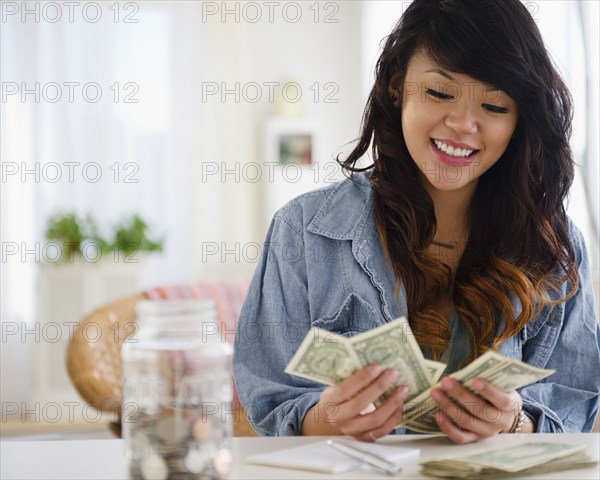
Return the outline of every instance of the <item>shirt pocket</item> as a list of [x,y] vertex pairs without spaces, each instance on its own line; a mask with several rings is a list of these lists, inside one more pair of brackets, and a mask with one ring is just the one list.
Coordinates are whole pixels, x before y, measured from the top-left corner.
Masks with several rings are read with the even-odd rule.
[[384,324],[385,320],[378,315],[376,309],[363,299],[354,293],[351,293],[345,300],[340,307],[331,314],[313,321],[312,326],[320,328],[348,337],[370,330]]
[[546,364],[557,342],[562,323],[562,305],[546,306],[539,315],[526,324],[521,333],[523,345],[524,360],[528,363],[543,368]]

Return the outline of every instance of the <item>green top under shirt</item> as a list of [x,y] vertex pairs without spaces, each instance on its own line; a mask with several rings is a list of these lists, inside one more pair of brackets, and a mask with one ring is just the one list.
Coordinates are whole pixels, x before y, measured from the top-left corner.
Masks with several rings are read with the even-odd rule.
[[[465,362],[471,352],[471,336],[469,331],[461,320],[457,311],[453,308],[448,323],[451,334],[448,347],[439,360],[447,365],[444,374],[449,375],[465,366]],[[423,348],[424,357],[431,359],[431,353],[429,348]]]

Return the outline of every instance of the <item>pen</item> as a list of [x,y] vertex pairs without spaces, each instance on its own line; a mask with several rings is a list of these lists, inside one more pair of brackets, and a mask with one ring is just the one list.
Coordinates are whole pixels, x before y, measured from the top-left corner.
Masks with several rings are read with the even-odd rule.
[[349,445],[345,443],[339,442],[333,439],[328,439],[326,443],[339,451],[351,457],[364,462],[372,466],[379,468],[389,474],[393,474],[401,471],[401,467],[375,454],[369,453]]

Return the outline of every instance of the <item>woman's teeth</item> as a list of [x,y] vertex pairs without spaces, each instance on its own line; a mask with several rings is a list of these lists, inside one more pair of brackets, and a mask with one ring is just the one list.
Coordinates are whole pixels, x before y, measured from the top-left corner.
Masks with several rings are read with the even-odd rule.
[[434,139],[433,142],[437,148],[445,153],[450,156],[457,157],[465,157],[469,156],[477,150],[472,150],[457,148],[448,145],[444,143]]

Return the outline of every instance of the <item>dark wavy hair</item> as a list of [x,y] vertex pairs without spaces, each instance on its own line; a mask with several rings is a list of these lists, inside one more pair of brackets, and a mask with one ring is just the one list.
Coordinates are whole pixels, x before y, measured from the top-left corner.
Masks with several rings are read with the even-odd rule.
[[[571,134],[572,102],[570,94],[548,55],[534,20],[519,0],[413,0],[387,39],[376,66],[376,79],[368,99],[357,144],[345,161],[337,160],[348,173],[372,169],[371,179],[377,231],[397,280],[397,294],[401,285],[405,287],[410,324],[419,343],[430,348],[436,360],[448,347],[450,334],[448,320],[432,309],[442,295],[450,295],[455,309],[471,334],[473,345],[470,360],[516,334],[542,309],[570,298],[578,289],[578,276],[563,203],[573,180],[574,164],[568,140]],[[411,158],[402,134],[401,110],[391,102],[388,86],[394,74],[404,81],[411,57],[423,50],[443,69],[464,74],[504,91],[517,102],[519,116],[514,135],[502,157],[479,178],[468,216],[470,235],[453,279],[450,269],[427,252],[436,232],[436,221],[432,199],[426,190],[419,169]],[[360,169],[356,163],[371,147],[373,165]],[[565,281],[572,286],[560,292]],[[519,314],[514,306],[518,303],[522,307]]]

